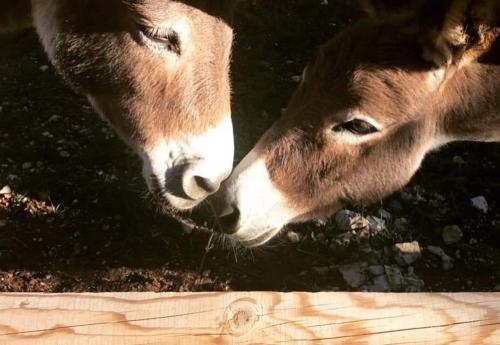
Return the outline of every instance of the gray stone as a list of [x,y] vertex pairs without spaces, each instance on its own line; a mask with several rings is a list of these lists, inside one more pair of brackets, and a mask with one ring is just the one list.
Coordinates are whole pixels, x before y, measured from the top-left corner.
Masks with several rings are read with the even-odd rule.
[[33,164],[30,162],[24,162],[22,165],[22,169],[26,170],[32,168]]
[[70,156],[70,154],[66,151],[63,150],[59,152],[59,155],[63,158],[69,158]]
[[7,185],[3,186],[0,190],[0,195],[11,194],[12,194],[12,190],[11,190],[10,186]]
[[454,161],[452,162],[458,165],[462,165],[465,164],[465,160],[460,156],[454,156],[452,161]]
[[453,260],[452,258],[447,255],[444,257],[442,257],[441,265],[443,269],[443,270],[447,271],[453,268],[454,267]]
[[352,211],[346,210],[341,210],[335,214],[335,222],[337,226],[342,232],[346,232],[353,231],[358,232],[364,229],[369,229],[369,225],[368,220],[357,213]]
[[461,229],[456,225],[450,225],[452,226],[447,226],[443,228],[442,235],[443,240],[446,245],[449,245],[457,243],[462,239],[463,235],[463,233]]
[[315,233],[313,232],[312,234],[313,240],[320,244],[325,245],[329,244],[328,243],[328,241],[324,233],[320,232],[319,233]]
[[286,234],[288,241],[292,243],[299,243],[301,240],[301,235],[298,233],[294,231],[288,231]]
[[345,265],[339,267],[339,270],[344,280],[350,287],[354,288],[358,288],[366,282],[367,278],[365,265],[358,263],[349,264]]
[[371,238],[371,232],[369,226],[363,227],[365,226],[358,228],[356,231],[356,238],[360,241],[367,240]]
[[386,228],[386,223],[384,219],[372,216],[369,216],[366,218],[369,224],[369,228],[371,233],[375,235],[382,231]]
[[393,224],[394,229],[399,232],[406,232],[408,229],[409,222],[408,221],[406,218],[399,218],[395,220]]
[[346,247],[350,245],[352,242],[354,238],[354,235],[350,232],[345,232],[334,237],[332,241],[332,246],[338,247],[336,246],[342,246]]
[[405,190],[402,190],[400,193],[401,199],[405,201],[411,201],[413,199],[413,195],[409,192]]
[[381,275],[383,276],[378,276],[374,278],[372,283],[368,285],[365,286],[365,290],[369,292],[387,292],[391,291],[391,288],[388,281],[386,275]]
[[38,68],[43,72],[46,72],[49,68],[49,66],[47,65],[42,65]]
[[487,212],[488,214],[488,203],[485,197],[483,196],[478,196],[471,199],[471,203],[473,207],[481,211],[486,214]]
[[390,291],[390,285],[386,276],[384,275],[379,276],[375,277],[373,282],[374,292],[386,292]]
[[7,225],[7,221],[2,219],[0,219],[0,227],[5,227]]
[[371,253],[372,253],[373,250],[368,242],[365,241],[365,242],[360,243],[359,248],[358,248],[360,252],[361,252],[368,255]]
[[425,285],[424,281],[417,276],[414,272],[413,266],[412,268],[411,265],[408,269],[408,273],[405,277],[405,291],[408,292],[421,292]]
[[440,248],[441,247],[435,246],[430,245],[426,247],[427,251],[428,251],[433,254],[439,257],[446,255],[446,253]]
[[497,292],[500,292],[500,284],[499,284],[495,286],[493,290]]
[[400,291],[403,289],[404,279],[403,275],[400,269],[397,265],[393,265],[389,266],[387,265],[386,264],[385,269],[387,280],[390,286],[392,291]]
[[395,259],[398,264],[404,266],[410,265],[421,257],[421,248],[416,240],[412,242],[398,243],[393,246],[394,256]]
[[384,266],[380,265],[372,265],[368,267],[368,271],[374,276],[379,276],[384,274],[385,272]]
[[431,253],[441,258],[441,264],[443,269],[446,270],[453,268],[453,259],[444,252],[440,247],[436,246],[427,246],[426,249]]
[[321,266],[319,267],[313,267],[312,270],[319,275],[323,276],[328,274],[329,272],[329,267],[327,266]]

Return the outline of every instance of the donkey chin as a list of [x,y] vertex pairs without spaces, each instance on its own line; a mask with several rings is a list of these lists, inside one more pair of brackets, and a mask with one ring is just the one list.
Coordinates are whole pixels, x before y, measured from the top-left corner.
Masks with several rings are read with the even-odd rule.
[[149,189],[169,211],[186,211],[192,209],[218,190],[221,184],[231,174],[234,152],[233,134],[231,119],[228,117],[217,126],[197,136],[191,135],[183,138],[158,140],[155,144],[145,148],[141,154],[143,162],[143,175],[148,185]]

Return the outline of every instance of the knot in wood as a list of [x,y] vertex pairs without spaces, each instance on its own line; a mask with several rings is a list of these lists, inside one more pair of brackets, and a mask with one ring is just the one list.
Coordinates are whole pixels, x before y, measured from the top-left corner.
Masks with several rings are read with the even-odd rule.
[[226,309],[224,313],[224,318],[223,327],[226,332],[234,336],[241,336],[251,331],[259,319],[258,304],[254,299],[248,298],[242,298],[231,303]]

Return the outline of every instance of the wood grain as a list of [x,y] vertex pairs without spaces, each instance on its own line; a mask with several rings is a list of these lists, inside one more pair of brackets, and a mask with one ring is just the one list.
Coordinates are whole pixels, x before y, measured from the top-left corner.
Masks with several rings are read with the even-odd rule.
[[71,294],[0,294],[0,344],[93,344],[125,345],[132,344],[189,344],[447,344],[500,344],[500,293],[414,294],[331,293],[229,292],[225,293],[169,293],[163,294],[143,293]]

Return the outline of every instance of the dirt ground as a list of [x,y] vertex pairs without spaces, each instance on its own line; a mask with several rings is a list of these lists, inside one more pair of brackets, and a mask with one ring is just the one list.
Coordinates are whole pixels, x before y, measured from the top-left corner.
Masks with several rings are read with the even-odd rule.
[[[50,66],[32,30],[0,35],[0,186],[9,185],[13,193],[0,196],[0,291],[78,292],[85,291],[159,291],[270,290],[280,291],[359,290],[364,287],[354,287],[342,276],[342,265],[365,262],[375,265],[394,265],[391,249],[394,243],[418,241],[421,247],[432,245],[441,247],[453,260],[453,267],[443,268],[439,259],[426,251],[413,265],[415,274],[425,282],[422,291],[492,291],[500,282],[500,144],[453,144],[428,156],[422,168],[405,190],[372,207],[358,211],[364,214],[376,214],[381,207],[391,213],[387,228],[376,237],[361,243],[355,241],[342,248],[332,245],[340,232],[331,222],[290,226],[293,236],[285,232],[269,245],[253,250],[233,250],[217,245],[205,255],[208,234],[187,233],[174,221],[158,213],[145,196],[146,188],[142,180],[140,162],[98,117],[84,99],[65,86]],[[233,112],[238,160],[242,157],[278,115],[296,86],[293,76],[298,76],[315,47],[360,16],[350,1],[332,1],[326,6],[319,0],[256,1],[244,1],[238,9],[235,25],[237,40],[233,56]],[[455,244],[445,245],[440,232],[447,225],[458,225],[464,237]],[[485,214],[471,206],[470,198],[483,195],[489,204],[489,211]]]

